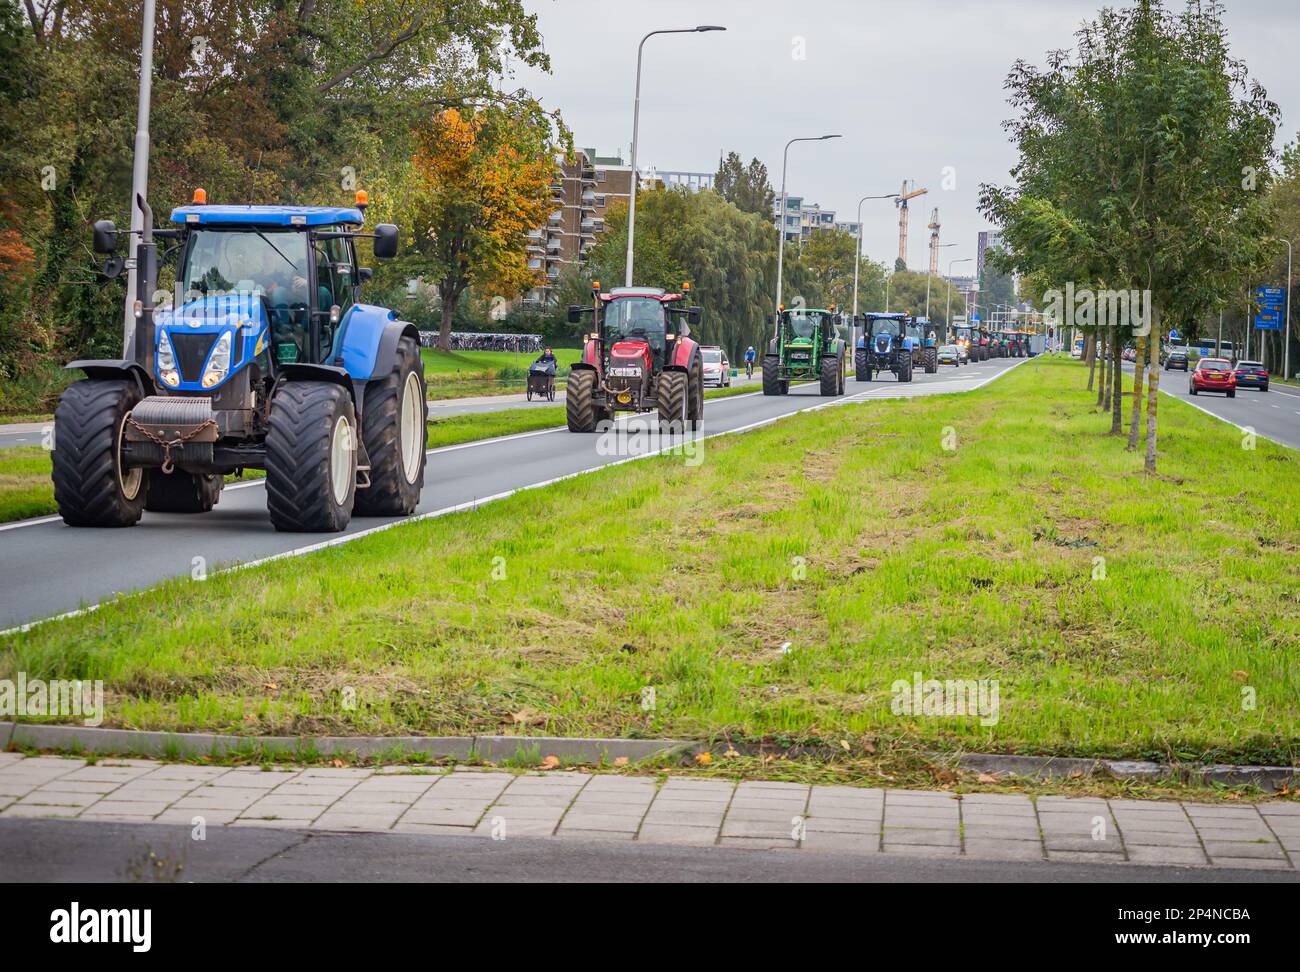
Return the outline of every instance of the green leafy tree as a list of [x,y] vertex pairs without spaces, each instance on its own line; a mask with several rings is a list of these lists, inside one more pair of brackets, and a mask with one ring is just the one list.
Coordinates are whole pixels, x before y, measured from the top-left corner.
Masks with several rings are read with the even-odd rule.
[[[982,187],[981,209],[1003,228],[1010,261],[1021,272],[1040,271],[1052,281],[1076,279],[1151,293],[1150,345],[1158,349],[1165,321],[1196,320],[1228,302],[1245,278],[1269,261],[1266,195],[1278,109],[1240,63],[1229,56],[1220,8],[1193,2],[1176,15],[1156,0],[1142,0],[1130,10],[1105,10],[1079,31],[1074,51],[1054,53],[1045,71],[1018,62],[1006,84],[1020,116],[1009,126],[1020,154],[1011,188]],[[1159,369],[1152,367],[1147,390],[1145,469],[1156,471]]]
[[743,212],[770,217],[775,203],[775,193],[770,183],[766,166],[755,157],[746,167],[736,152],[729,152],[720,165],[715,177],[714,191]]

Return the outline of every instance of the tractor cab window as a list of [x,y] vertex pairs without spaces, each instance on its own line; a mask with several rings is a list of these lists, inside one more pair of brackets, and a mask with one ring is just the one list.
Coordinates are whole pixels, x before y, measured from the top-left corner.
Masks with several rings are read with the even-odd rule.
[[870,333],[875,335],[886,334],[896,337],[900,336],[902,323],[899,319],[884,318],[882,319],[875,319],[870,322]]
[[795,310],[785,312],[784,316],[788,337],[811,339],[817,332],[825,315],[819,313]]
[[190,236],[181,278],[181,290],[187,302],[209,296],[232,293],[251,294],[260,300],[270,323],[277,360],[287,362],[300,360],[304,354],[309,323],[306,240],[301,232],[274,232],[240,229],[236,230],[195,230]]
[[315,245],[317,295],[320,326],[320,346],[318,360],[325,361],[329,360],[339,326],[330,323],[329,311],[337,304],[340,309],[339,323],[353,303],[353,269],[348,241],[341,239],[319,240]]
[[606,339],[610,344],[623,339],[638,339],[647,341],[658,356],[664,350],[666,329],[664,306],[658,299],[639,297],[626,297],[612,300],[606,304],[604,312],[604,326]]

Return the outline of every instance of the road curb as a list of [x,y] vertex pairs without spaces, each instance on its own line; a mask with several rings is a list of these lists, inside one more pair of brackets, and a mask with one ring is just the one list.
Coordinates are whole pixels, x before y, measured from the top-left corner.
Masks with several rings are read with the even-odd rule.
[[1270,792],[1300,782],[1300,768],[1273,766],[1241,766],[1229,764],[1169,764],[1147,761],[1056,757],[1018,756],[990,754],[964,754],[957,758],[957,764],[962,768],[989,774],[1044,779],[1068,778],[1074,776],[1105,776],[1119,781],[1140,782],[1154,782],[1166,780],[1205,785],[1215,784],[1231,786],[1251,784]]
[[624,758],[632,762],[668,754],[691,747],[690,741],[654,739],[638,740],[587,738],[497,736],[433,737],[419,736],[336,737],[240,736],[209,733],[180,733],[58,725],[0,722],[0,751],[11,747],[66,752],[182,758],[195,756],[256,755],[297,756],[308,759],[330,756],[380,757],[399,758],[414,756],[439,759],[502,761],[517,758],[536,761],[553,754],[566,763],[598,763]]
[[[0,722],[0,749],[28,748],[46,751],[181,758],[197,756],[254,755],[298,756],[306,760],[328,756],[395,759],[414,756],[436,759],[533,762],[554,755],[566,764],[597,764],[622,759],[632,762],[677,755],[686,758],[711,748],[704,742],[673,739],[632,739],[486,735],[455,737],[404,736],[340,737],[239,736],[210,733],[180,733],[58,725]],[[1300,783],[1300,768],[1222,764],[1168,764],[1146,761],[1092,758],[932,752],[925,755],[939,762],[955,763],[961,769],[998,776],[1046,780],[1099,775],[1120,781],[1139,782],[1175,781],[1205,785],[1252,785],[1269,792]]]

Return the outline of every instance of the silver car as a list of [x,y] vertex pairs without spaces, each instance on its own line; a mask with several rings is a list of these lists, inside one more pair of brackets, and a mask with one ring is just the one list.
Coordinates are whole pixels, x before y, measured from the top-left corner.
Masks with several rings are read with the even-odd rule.
[[729,362],[725,353],[720,347],[712,347],[706,346],[701,348],[701,353],[703,365],[703,382],[705,386],[730,387],[731,381]]

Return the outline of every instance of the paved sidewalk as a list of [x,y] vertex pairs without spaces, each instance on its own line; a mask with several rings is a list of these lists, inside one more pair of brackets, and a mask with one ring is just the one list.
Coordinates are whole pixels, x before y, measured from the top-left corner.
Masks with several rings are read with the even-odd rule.
[[954,795],[936,792],[678,778],[666,780],[560,771],[519,775],[468,768],[421,770],[413,767],[272,769],[211,767],[133,759],[82,760],[0,753],[0,820],[21,817],[74,817],[81,820],[194,824],[201,817],[208,826],[275,827],[330,831],[396,832],[487,837],[556,837],[858,854],[885,853],[933,857],[1207,866],[1293,870],[1300,859],[1300,802],[1272,802],[1254,806],[989,794]]

